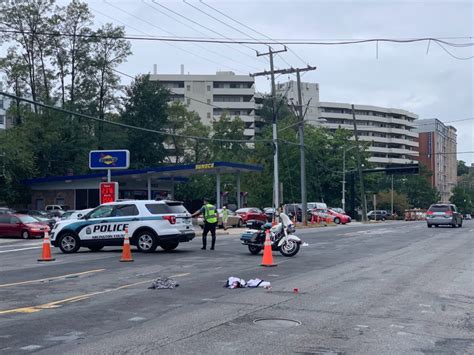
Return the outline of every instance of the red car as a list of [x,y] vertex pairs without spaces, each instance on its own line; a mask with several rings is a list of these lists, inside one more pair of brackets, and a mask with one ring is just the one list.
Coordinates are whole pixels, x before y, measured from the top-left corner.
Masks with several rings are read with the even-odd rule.
[[35,237],[44,237],[44,233],[50,231],[49,226],[42,224],[36,219],[32,217],[27,215],[15,214],[0,214],[0,237],[20,237],[24,239]]
[[265,222],[267,221],[267,216],[263,211],[258,208],[241,208],[236,211],[236,215],[237,213],[241,217],[243,222],[245,223],[250,220],[257,220]]
[[326,212],[334,218],[334,223],[339,224],[343,224],[350,223],[351,221],[351,217],[345,214],[339,213],[333,210],[330,209]]

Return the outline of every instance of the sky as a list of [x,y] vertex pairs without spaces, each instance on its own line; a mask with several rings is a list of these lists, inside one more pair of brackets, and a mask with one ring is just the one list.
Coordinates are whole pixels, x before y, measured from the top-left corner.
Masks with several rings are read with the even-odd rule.
[[[93,11],[97,25],[109,22],[126,26],[127,34],[134,35],[247,38],[251,36],[264,41],[262,34],[274,39],[310,39],[327,40],[381,38],[415,38],[424,37],[443,38],[458,43],[474,42],[474,1],[399,1],[377,0],[370,1],[268,0],[230,0],[210,1],[187,0],[192,6],[180,0],[124,0],[93,1],[88,2]],[[318,67],[316,71],[308,72],[302,77],[303,81],[320,83],[320,100],[398,108],[416,113],[421,118],[437,118],[445,122],[464,119],[471,119],[451,124],[458,130],[458,152],[474,151],[474,59],[466,60],[455,59],[435,43],[420,42],[407,44],[379,43],[377,52],[376,43],[349,45],[320,46],[316,45],[290,45],[290,50],[275,58],[276,68],[299,67],[309,64]],[[264,44],[246,46],[234,44],[199,44],[132,41],[133,55],[118,69],[130,75],[152,72],[154,63],[162,74],[180,73],[180,65],[184,64],[186,74],[208,74],[222,70],[245,74],[269,69],[268,60],[255,56],[255,50],[262,52],[268,50]],[[463,58],[474,56],[474,46],[463,48],[446,47],[452,55]],[[270,92],[270,81],[262,76],[256,80],[256,91]],[[474,164],[474,153],[458,154],[458,159]],[[205,5],[210,5],[243,24],[235,23]],[[162,4],[175,12],[191,19],[193,23],[155,4]],[[282,82],[295,77],[280,76],[276,80]],[[209,17],[205,13],[211,14],[223,23]],[[242,24],[260,32],[260,34],[251,31]],[[60,4],[68,1],[58,0]],[[124,82],[131,80],[124,77]]]

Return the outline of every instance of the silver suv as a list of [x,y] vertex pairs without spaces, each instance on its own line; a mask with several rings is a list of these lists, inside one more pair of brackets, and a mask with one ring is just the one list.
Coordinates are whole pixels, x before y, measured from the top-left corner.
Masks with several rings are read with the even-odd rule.
[[440,203],[436,204],[432,204],[427,212],[426,217],[427,225],[429,229],[434,225],[436,228],[440,225],[449,225],[454,228],[458,227],[462,227],[463,221],[462,215],[458,212],[456,206],[453,204]]
[[63,253],[76,253],[80,247],[86,247],[93,251],[97,251],[106,246],[119,246],[123,245],[126,229],[128,229],[131,244],[136,246],[139,251],[146,252],[153,252],[159,246],[166,250],[173,250],[182,242],[187,242],[193,239],[195,235],[191,215],[180,201],[135,200],[124,201],[102,204],[77,220],[64,220],[57,223],[52,231],[51,240],[53,245],[60,248]]

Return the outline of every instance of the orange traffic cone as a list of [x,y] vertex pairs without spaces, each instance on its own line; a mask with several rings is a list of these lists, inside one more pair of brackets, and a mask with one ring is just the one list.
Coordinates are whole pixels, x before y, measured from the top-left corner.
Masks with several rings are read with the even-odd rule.
[[43,243],[42,248],[42,254],[40,259],[38,259],[38,261],[43,262],[49,261],[53,261],[55,260],[51,255],[51,246],[49,237],[49,233],[46,231],[44,235]]
[[264,249],[262,261],[261,266],[269,267],[273,267],[278,265],[274,264],[273,261],[272,249],[270,237],[270,232],[271,231],[267,230],[264,245]]
[[134,261],[131,254],[130,242],[128,234],[128,228],[126,228],[125,231],[125,235],[123,247],[122,256],[120,260],[120,262],[132,262]]

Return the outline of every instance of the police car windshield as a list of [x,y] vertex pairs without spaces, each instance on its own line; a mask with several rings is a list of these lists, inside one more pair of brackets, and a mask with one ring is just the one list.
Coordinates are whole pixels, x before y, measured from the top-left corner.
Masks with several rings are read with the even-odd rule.
[[186,213],[188,212],[186,208],[180,203],[164,204],[155,203],[153,204],[147,204],[145,205],[148,210],[151,214],[171,214]]
[[89,214],[89,218],[100,218],[107,217],[111,216],[111,214],[114,208],[114,206],[101,206],[97,208]]

